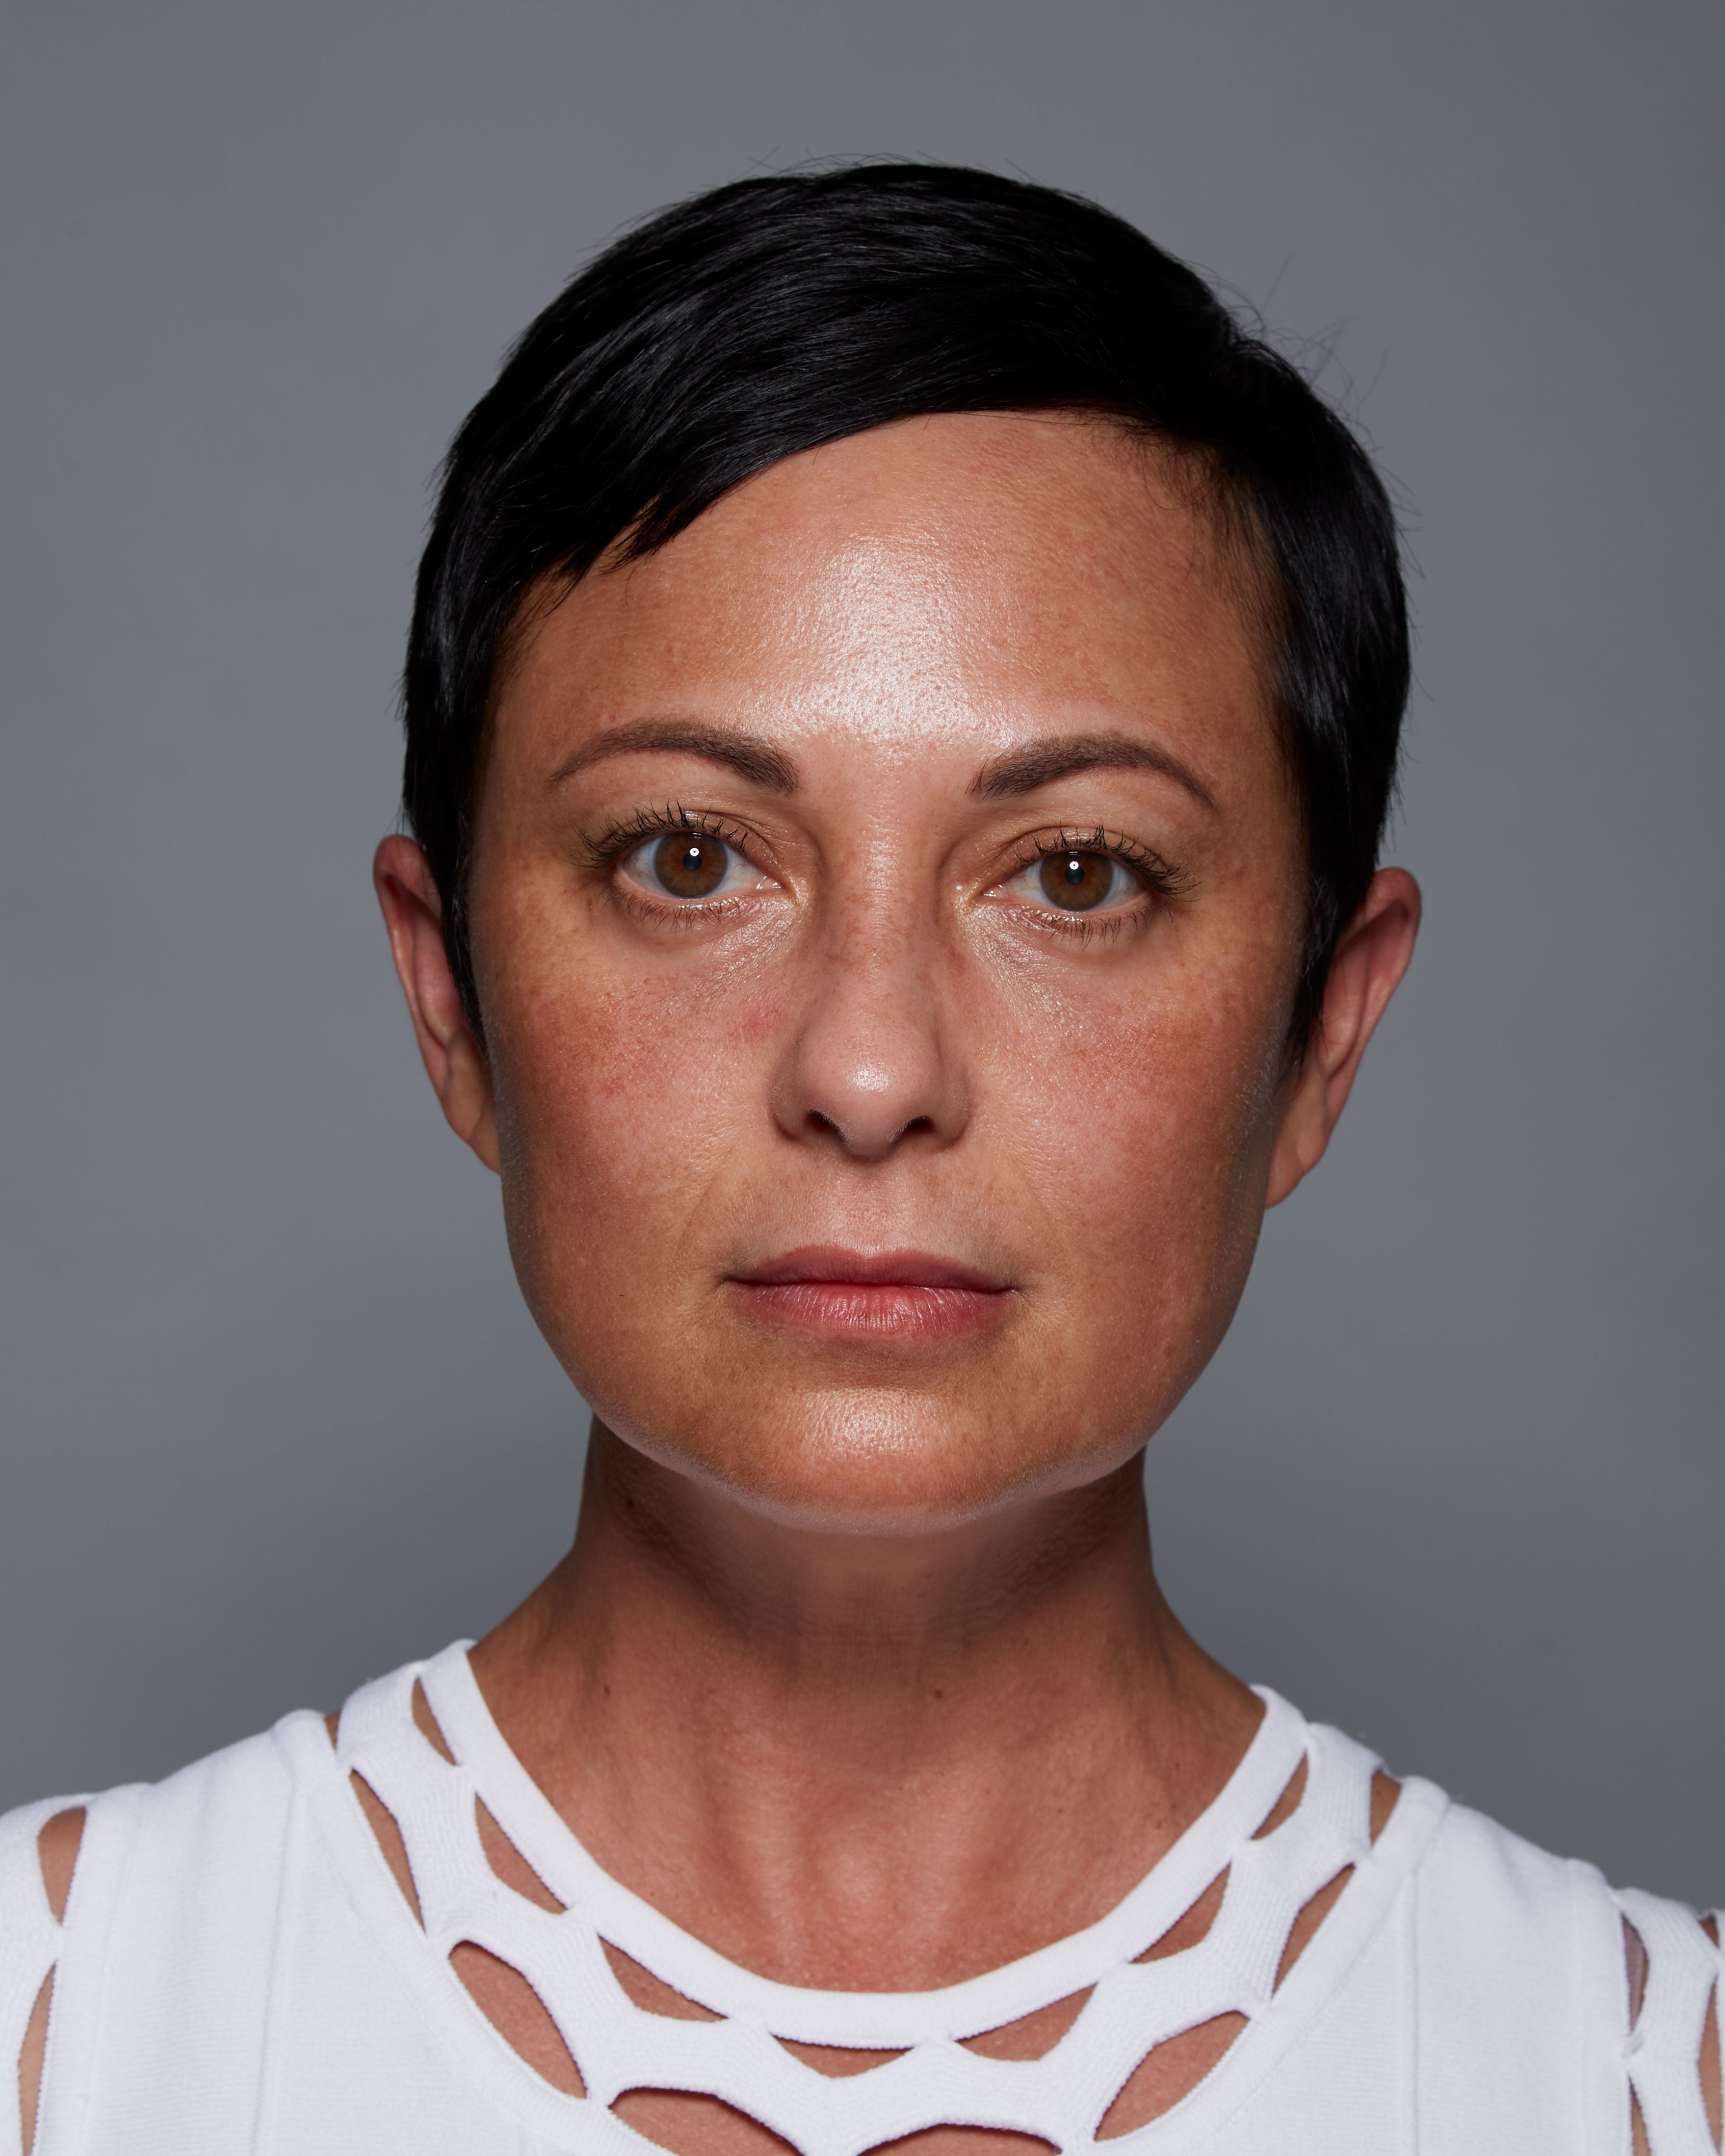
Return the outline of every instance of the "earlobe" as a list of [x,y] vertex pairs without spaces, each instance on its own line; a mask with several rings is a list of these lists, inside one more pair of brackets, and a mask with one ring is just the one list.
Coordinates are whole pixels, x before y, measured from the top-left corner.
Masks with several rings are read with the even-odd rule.
[[1411,960],[1422,909],[1419,886],[1405,870],[1389,867],[1374,875],[1363,904],[1338,942],[1329,970],[1318,1022],[1299,1068],[1289,1081],[1271,1165],[1266,1204],[1280,1204],[1319,1162],[1344,1108],[1367,1045]]
[[422,848],[404,835],[393,834],[381,842],[373,860],[373,881],[388,934],[394,964],[408,1005],[426,1071],[451,1127],[494,1173],[501,1168],[490,1069],[467,1024],[444,940],[440,897]]

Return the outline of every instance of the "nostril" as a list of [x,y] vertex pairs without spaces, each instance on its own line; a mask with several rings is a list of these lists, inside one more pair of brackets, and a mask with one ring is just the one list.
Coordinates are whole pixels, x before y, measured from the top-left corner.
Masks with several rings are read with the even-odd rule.
[[932,1118],[927,1115],[922,1115],[912,1119],[903,1126],[898,1135],[901,1137],[918,1133],[932,1132],[934,1127]]
[[807,1118],[809,1126],[814,1130],[831,1133],[842,1137],[844,1134],[839,1127],[833,1118],[821,1111],[810,1110]]

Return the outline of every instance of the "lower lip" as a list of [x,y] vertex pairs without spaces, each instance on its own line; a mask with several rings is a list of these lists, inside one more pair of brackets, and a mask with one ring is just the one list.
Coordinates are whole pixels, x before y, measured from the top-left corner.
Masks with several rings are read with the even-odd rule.
[[1010,1292],[900,1284],[812,1280],[773,1283],[732,1282],[752,1315],[778,1327],[835,1340],[921,1342],[951,1341],[980,1335],[998,1327],[1009,1315]]

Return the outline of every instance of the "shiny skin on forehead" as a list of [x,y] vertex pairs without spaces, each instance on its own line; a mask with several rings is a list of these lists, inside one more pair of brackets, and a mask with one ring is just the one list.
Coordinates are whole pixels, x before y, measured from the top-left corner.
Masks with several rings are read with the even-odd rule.
[[983,752],[1030,732],[1153,721],[1156,737],[1211,783],[1248,732],[1259,762],[1271,737],[1264,644],[1248,594],[1250,578],[1189,463],[1109,424],[1065,415],[957,414],[901,422],[780,461],[735,490],[655,555],[593,572],[548,609],[530,616],[497,701],[500,731],[539,778],[589,733],[644,716],[697,717],[768,731],[794,755],[798,736],[850,735],[875,756],[927,757],[945,742]]

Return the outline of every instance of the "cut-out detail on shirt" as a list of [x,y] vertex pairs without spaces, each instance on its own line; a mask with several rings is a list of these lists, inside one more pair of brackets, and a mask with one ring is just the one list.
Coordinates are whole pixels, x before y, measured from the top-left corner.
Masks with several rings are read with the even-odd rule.
[[1628,2025],[1632,2034],[1639,2025],[1643,2010],[1648,1965],[1647,1953],[1644,1941],[1628,1917],[1622,1918],[1628,1996]]
[[1222,1907],[1230,1873],[1224,1869],[1159,1938],[1134,1958],[1137,1966],[1170,1958],[1200,1945],[1210,1930]]
[[1353,1866],[1344,1866],[1301,1907],[1294,1922],[1276,1969],[1273,1987],[1278,1990],[1353,1876]]
[[20,2145],[26,2156],[33,2150],[39,2110],[42,2075],[56,1970],[50,1969],[38,1992],[28,2020],[17,2071],[17,2090],[20,2123]]
[[[591,2103],[673,2150],[855,2156],[906,2145],[928,2155],[1000,2156],[1015,2146],[1065,2152],[1091,2148],[1106,2114],[1112,2139],[1137,2107],[1160,2117],[1249,2051],[1260,2020],[1305,2016],[1325,1990],[1276,1989],[1302,1910],[1358,1906],[1337,1882],[1370,1868],[1373,1830],[1387,1814],[1371,1756],[1333,1731],[1313,1729],[1272,1695],[1245,1759],[1214,1802],[1137,1890],[1095,1925],[1004,1966],[941,1990],[908,1994],[817,1992],[777,1984],[718,1956],[602,1871],[571,1835],[496,1732],[462,1650],[364,1688],[342,1710],[336,1763],[359,1802],[368,1791],[399,1832],[426,1938],[454,1987],[468,1946],[516,1974],[552,2022]],[[1322,1927],[1309,1912],[1295,1953]]]
[[1698,2066],[1704,2112],[1714,2148],[1719,2151],[1725,2143],[1725,2102],[1722,2102],[1722,2049],[1719,2015],[1720,1981],[1716,1981],[1709,1999],[1704,2022]]
[[585,2085],[578,2066],[555,2022],[536,1989],[518,1970],[471,1941],[459,1941],[449,1955],[451,1966],[482,2013],[520,2056],[553,2087],[573,2097],[585,2097]]
[[1161,2117],[1187,2096],[1214,2068],[1249,2025],[1246,2015],[1230,2010],[1169,2038],[1153,2048],[1139,2063],[1108,2107],[1096,2133],[1099,2141],[1118,2138]]
[[1684,2156],[1720,2143],[1718,1996],[1722,1967],[1715,1925],[1645,1893],[1626,1890],[1615,1895],[1622,1923],[1626,2033],[1624,2051],[1632,2145],[1638,2156]]
[[426,1697],[422,1681],[416,1680],[412,1693],[412,1710],[413,1721],[421,1733],[448,1764],[454,1765],[455,1758],[433,1712]]
[[[84,1806],[70,1806],[52,1815],[36,1832],[35,1853],[45,1904],[54,1927],[63,1923],[82,1845],[87,1815]],[[26,2021],[15,2065],[15,2085],[20,2127],[20,2146],[27,2156],[33,2147],[57,1967],[51,1962],[39,1987]]]
[[942,2125],[921,2130],[887,2143],[875,2144],[865,2156],[1059,2156],[1054,2144],[1041,2138],[1009,2129]]
[[[1721,1989],[1725,1986],[1725,1974],[1716,1979],[1703,2027],[1699,2068],[1704,2109],[1715,2150],[1725,2151],[1725,2036],[1721,2030]],[[1720,1948],[1719,1917],[1710,1912],[1699,1918],[1700,1927],[1713,1948]]]
[[480,1840],[491,1870],[503,1883],[531,1902],[553,1914],[562,1914],[566,1906],[543,1882],[506,1835],[481,1799],[475,1795],[475,1803]]
[[391,1872],[422,1929],[425,1922],[405,1841],[395,1816],[383,1803],[366,1778],[356,1771],[348,1776],[369,1825]]
[[[1097,2139],[1112,2139],[1153,2121],[1181,2101],[1214,2069],[1249,2025],[1246,2015],[1233,2011],[1219,2015],[1154,2046],[1136,2066],[1097,2127]],[[1294,1918],[1278,1962],[1273,1988],[1279,1989],[1344,1890],[1355,1869],[1352,1864],[1343,1866],[1304,1902]],[[1225,1896],[1227,1874],[1223,1874],[1164,1937],[1137,1959],[1142,1962],[1190,1948],[1209,1933]],[[1296,1815],[1306,1790],[1307,1763],[1303,1759],[1252,1840],[1266,1840]],[[1392,1813],[1400,1787],[1381,1773],[1373,1778],[1370,1828],[1373,1843]]]
[[798,2156],[793,2145],[742,2111],[717,2097],[696,2092],[661,2089],[635,2088],[622,2092],[609,2107],[614,2114],[639,2135],[679,2156]]
[[85,1830],[86,1814],[83,1807],[73,1807],[54,1815],[40,1830],[37,1838],[39,1860],[49,1907],[56,1923],[63,1922]]
[[1095,1991],[1091,1985],[1001,2026],[962,2041],[964,2048],[984,2057],[1009,2061],[1028,2061],[1043,2058],[1064,2039]]
[[894,2060],[907,2055],[903,2050],[875,2050],[805,2044],[782,2037],[774,2039],[786,2052],[814,2071],[832,2078],[848,2078],[890,2063]]
[[1274,1804],[1252,1835],[1254,1840],[1265,1840],[1278,1830],[1297,1810],[1305,1791],[1308,1773],[1308,1763],[1303,1757]]
[[626,1996],[639,2010],[663,2018],[706,2022],[720,2021],[724,2016],[681,1994],[608,1940],[600,1941],[605,1958]]

